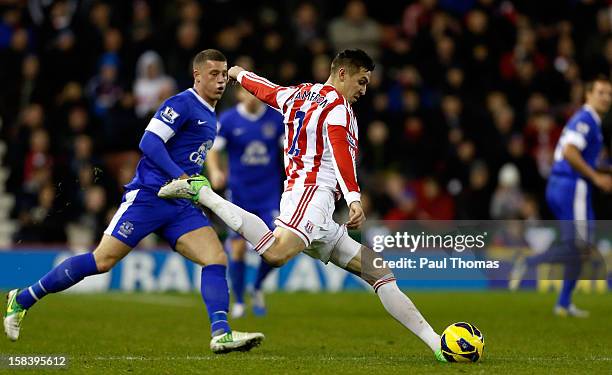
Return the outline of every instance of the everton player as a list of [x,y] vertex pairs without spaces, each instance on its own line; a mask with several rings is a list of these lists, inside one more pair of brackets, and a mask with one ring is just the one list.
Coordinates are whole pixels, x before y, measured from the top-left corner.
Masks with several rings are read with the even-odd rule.
[[[207,167],[213,188],[217,189],[223,187],[226,177],[220,162],[220,151],[226,150],[228,159],[227,196],[230,201],[261,218],[270,229],[274,229],[274,220],[279,214],[280,189],[281,185],[281,154],[280,143],[284,137],[284,126],[282,116],[242,88],[238,88],[236,95],[239,101],[237,105],[221,114],[219,120],[219,131],[213,147],[208,156]],[[242,317],[245,313],[244,291],[245,287],[245,263],[246,241],[234,232],[229,236],[230,250],[229,272],[235,301],[230,314],[235,318]],[[258,316],[265,315],[266,309],[261,285],[272,268],[268,263],[262,261],[259,265],[255,281],[252,302],[253,313]]]
[[29,287],[9,291],[7,308],[4,319],[5,331],[10,340],[18,340],[25,313],[36,303],[48,294],[62,291],[91,275],[107,272],[134,248],[142,238],[153,232],[159,234],[180,254],[202,266],[201,281],[201,293],[207,308],[211,325],[212,339],[210,343],[211,350],[217,354],[237,350],[248,350],[260,343],[264,337],[261,333],[245,333],[231,330],[227,319],[229,296],[226,274],[227,259],[221,245],[206,216],[187,200],[168,201],[156,197],[157,190],[166,180],[187,176],[201,171],[207,153],[213,144],[217,129],[215,106],[225,90],[227,79],[227,64],[225,56],[217,50],[208,49],[197,54],[193,61],[194,86],[166,100],[150,121],[140,143],[143,154],[132,181],[128,184],[120,206],[109,225],[100,243],[93,252],[79,255],[67,259]]
[[518,261],[511,273],[510,288],[517,289],[521,279],[528,267],[541,263],[563,263],[565,267],[563,285],[554,310],[555,315],[563,316],[588,317],[588,312],[577,308],[570,300],[580,274],[581,264],[593,241],[593,222],[595,218],[591,197],[594,187],[608,193],[612,191],[612,176],[597,171],[597,161],[603,145],[603,137],[601,127],[601,118],[609,111],[612,100],[612,86],[606,78],[598,78],[585,84],[586,102],[570,119],[563,130],[554,153],[554,162],[546,188],[546,200],[555,217],[559,220],[561,242],[543,253]]
[[[325,83],[305,83],[290,87],[279,86],[253,73],[236,66],[228,71],[229,76],[271,107],[283,114],[285,126],[284,154],[286,179],[280,205],[280,215],[275,221],[276,227],[273,232],[256,216],[225,200],[212,191],[207,180],[201,176],[174,180],[160,189],[159,196],[169,198],[189,198],[209,208],[227,224],[252,244],[264,260],[275,266],[280,266],[302,251],[326,263],[331,262],[342,268],[359,276],[371,285],[387,311],[431,348],[438,360],[447,362],[441,351],[440,336],[436,333],[411,301],[398,287],[393,273],[388,267],[373,267],[374,252],[350,237],[346,229],[359,229],[365,220],[355,166],[358,143],[357,121],[351,105],[366,93],[374,65],[372,60],[363,50],[345,50],[336,55],[331,65],[331,74]],[[349,220],[343,225],[335,222],[332,217],[335,208],[334,201],[338,185],[349,208]]]

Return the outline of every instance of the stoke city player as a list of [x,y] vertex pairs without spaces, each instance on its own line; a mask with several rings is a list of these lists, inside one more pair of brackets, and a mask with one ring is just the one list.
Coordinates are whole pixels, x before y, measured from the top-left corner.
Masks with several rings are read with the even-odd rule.
[[[412,302],[398,287],[393,272],[386,267],[378,268],[371,263],[377,254],[350,237],[346,229],[358,229],[366,219],[361,204],[355,164],[358,147],[358,128],[352,105],[365,94],[374,66],[372,59],[362,50],[344,50],[336,55],[331,64],[331,73],[326,83],[305,83],[289,87],[280,86],[240,67],[234,66],[228,72],[230,78],[238,81],[243,87],[284,116],[286,137],[284,143],[286,181],[280,204],[281,212],[275,222],[276,226],[273,232],[256,216],[227,201],[212,191],[207,180],[202,176],[174,180],[160,189],[158,196],[168,198],[184,198],[191,197],[193,201],[208,207],[227,224],[255,246],[255,250],[272,266],[281,266],[301,251],[326,263],[331,262],[342,268],[358,275],[371,285],[387,311],[431,348],[439,361],[446,361],[441,351],[440,337],[427,322]],[[336,191],[338,184],[349,209],[349,220],[342,226],[332,219]]]

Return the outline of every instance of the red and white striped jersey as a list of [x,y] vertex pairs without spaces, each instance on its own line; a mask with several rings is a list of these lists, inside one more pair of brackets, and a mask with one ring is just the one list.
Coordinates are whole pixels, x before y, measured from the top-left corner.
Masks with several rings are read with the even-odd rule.
[[298,187],[314,185],[336,191],[338,185],[348,205],[360,199],[360,190],[357,180],[355,162],[358,150],[358,131],[356,118],[349,102],[331,85],[305,83],[295,86],[287,87],[279,86],[251,72],[242,71],[237,78],[243,87],[264,102],[284,115],[285,126],[284,157],[286,178],[285,191]]

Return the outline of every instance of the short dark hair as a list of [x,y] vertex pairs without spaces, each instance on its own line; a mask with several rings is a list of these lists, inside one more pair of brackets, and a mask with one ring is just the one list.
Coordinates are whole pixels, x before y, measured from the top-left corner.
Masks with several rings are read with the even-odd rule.
[[595,83],[600,82],[600,83],[611,84],[610,80],[607,76],[603,75],[600,74],[593,78],[588,81],[585,85],[585,94],[588,93],[592,92],[593,89],[595,85]]
[[218,50],[214,49],[207,49],[200,52],[194,57],[193,62],[193,69],[203,64],[208,60],[225,62],[227,60],[224,54]]
[[331,64],[331,71],[335,73],[340,67],[344,67],[348,70],[349,74],[353,74],[363,68],[367,71],[374,71],[375,65],[371,57],[367,53],[362,50],[358,49],[347,49],[340,52],[336,55]]

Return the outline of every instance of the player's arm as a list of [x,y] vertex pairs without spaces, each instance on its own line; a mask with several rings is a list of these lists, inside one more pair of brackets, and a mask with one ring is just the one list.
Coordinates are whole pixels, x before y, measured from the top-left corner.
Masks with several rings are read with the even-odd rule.
[[574,143],[567,143],[563,148],[563,157],[576,171],[586,178],[592,181],[593,184],[604,191],[608,192],[612,191],[612,178],[611,176],[597,171],[590,166],[584,159],[579,148],[583,144],[579,142]]
[[297,87],[286,87],[277,85],[271,82],[266,79],[244,69],[238,66],[233,66],[228,72],[229,77],[237,81],[248,91],[254,95],[259,99],[273,108],[282,112],[282,108],[284,104],[298,89]]
[[[336,178],[343,194],[346,202],[350,209],[349,216],[349,220],[346,224],[349,229],[359,228],[365,219],[365,215],[361,206],[361,195],[359,186],[357,181],[356,162],[350,149],[354,146],[356,154],[356,142],[348,132],[347,111],[344,106],[338,106],[331,110],[327,117],[327,133],[328,143],[331,149],[333,164]],[[351,145],[349,139],[355,144]]]
[[158,167],[173,179],[187,177],[187,175],[172,159],[167,149],[166,144],[174,135],[188,116],[188,108],[181,102],[171,98],[163,104],[150,121],[140,142],[139,147],[143,154],[152,161]]
[[163,140],[153,132],[146,130],[140,142],[139,147],[145,156],[151,160],[161,169],[174,179],[179,178],[187,177],[186,173],[172,160],[166,148]]

